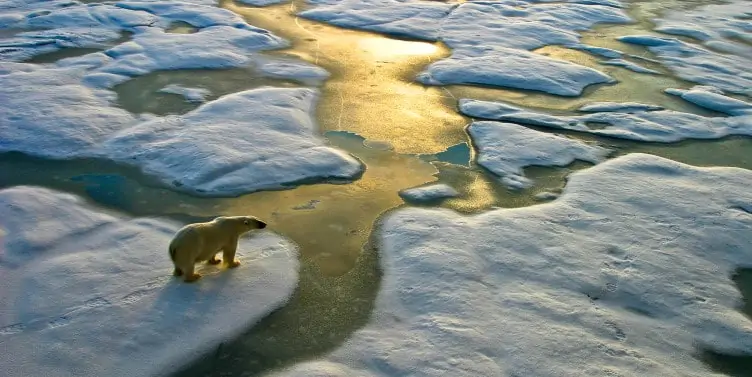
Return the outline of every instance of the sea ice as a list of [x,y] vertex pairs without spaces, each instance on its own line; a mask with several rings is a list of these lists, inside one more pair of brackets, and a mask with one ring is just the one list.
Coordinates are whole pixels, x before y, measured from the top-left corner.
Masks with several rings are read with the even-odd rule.
[[605,111],[573,116],[557,116],[520,108],[503,103],[464,99],[460,99],[459,108],[462,113],[471,117],[560,129],[570,130],[632,140],[669,143],[689,139],[716,139],[731,135],[752,135],[752,115],[745,115],[726,117],[707,117],[699,115],[669,110],[649,111],[637,111],[628,104],[621,110],[617,107],[604,109]]
[[167,245],[180,224],[164,219],[134,219],[93,209],[78,197],[41,188],[20,186],[0,191],[0,273],[3,277],[3,288],[0,292],[0,369],[5,377],[50,376],[150,376],[166,374],[216,348],[224,341],[237,335],[286,302],[297,285],[298,275],[297,248],[286,240],[266,230],[241,240],[238,252],[241,265],[233,271],[205,265],[200,268],[203,278],[192,285],[172,276],[172,266],[167,251]]
[[440,40],[452,49],[452,56],[432,64],[417,76],[419,81],[429,85],[468,84],[489,85],[540,91],[563,96],[577,96],[589,85],[614,81],[606,75],[590,68],[528,52],[547,45],[581,46],[577,32],[587,29],[598,23],[624,23],[630,20],[615,1],[559,2],[552,4],[536,1],[492,2],[468,2],[460,4],[431,3],[418,1],[376,0],[348,0],[339,2],[314,1],[315,7],[299,14],[304,17],[345,27],[356,28],[433,41]]
[[633,102],[594,102],[581,106],[577,111],[586,112],[622,112],[626,113],[663,110],[664,108],[660,106]]
[[619,66],[634,72],[640,73],[655,74],[660,75],[661,73],[657,71],[644,67],[636,63],[623,59],[608,59],[610,60],[600,61],[600,64],[616,66]]
[[673,38],[666,38],[650,36],[628,36],[618,38],[621,42],[643,45],[662,59],[664,64],[672,70],[680,77],[686,80],[706,85],[711,85],[732,93],[752,95],[752,74],[749,70],[748,64],[749,58],[730,54],[719,54],[704,48]]
[[361,175],[361,163],[347,154],[326,146],[324,140],[317,135],[312,114],[318,93],[315,89],[295,88],[262,88],[229,95],[208,103],[185,115],[158,117],[143,121],[123,110],[112,106],[113,92],[82,85],[80,81],[86,70],[75,66],[68,68],[40,68],[36,65],[17,63],[0,63],[0,104],[5,110],[0,112],[0,152],[16,152],[56,159],[91,158],[112,159],[137,166],[182,190],[208,195],[237,195],[258,190],[275,189],[298,182],[323,179],[351,179]]
[[348,154],[326,146],[321,138],[316,135],[316,126],[312,115],[318,95],[318,90],[305,88],[282,88],[265,87],[227,95],[204,105],[184,115],[170,116],[148,121],[118,133],[104,143],[103,152],[107,157],[125,163],[135,165],[166,182],[193,192],[208,195],[234,195],[255,191],[282,188],[286,185],[317,179],[352,179],[362,174],[362,164]]
[[[100,143],[115,132],[136,123],[136,119],[126,111],[110,106],[110,100],[115,96],[112,92],[81,85],[80,81],[85,73],[84,69],[71,68],[36,69],[30,64],[0,63],[4,74],[0,75],[0,152],[16,151],[42,157],[62,159],[91,156]],[[28,70],[25,66],[33,67]]]
[[502,48],[496,48],[494,54],[486,54],[479,56],[473,53],[465,55],[461,52],[455,51],[450,58],[434,63],[424,72],[417,74],[417,80],[422,83],[433,85],[468,84],[492,85],[529,90],[540,91],[562,96],[579,96],[585,87],[594,84],[615,82],[609,76],[594,69],[561,60],[552,59],[541,55],[518,49]]
[[666,93],[678,96],[687,101],[711,110],[725,113],[731,115],[752,115],[752,104],[726,96],[719,92],[716,88],[704,86],[696,86],[688,90],[670,88],[665,90]]
[[522,188],[532,186],[533,182],[524,176],[523,168],[531,166],[566,166],[577,160],[587,161],[594,164],[605,160],[611,150],[563,136],[555,135],[537,131],[515,124],[485,121],[471,122],[468,131],[478,151],[477,163],[502,178],[502,182],[513,188]]
[[398,193],[403,199],[414,202],[427,202],[459,196],[459,194],[456,190],[447,184],[437,183],[403,190]]
[[752,321],[738,310],[743,299],[729,277],[738,266],[752,266],[752,190],[752,171],[735,168],[697,168],[647,154],[630,154],[572,174],[561,197],[552,202],[518,209],[498,209],[468,217],[449,210],[410,208],[392,212],[383,220],[378,239],[383,277],[370,322],[325,359],[298,364],[272,374],[276,376],[468,376],[523,376],[558,377],[592,375],[645,376],[715,376],[696,355],[699,347],[734,354],[752,354]]
[[[156,2],[142,1],[129,1],[110,4],[83,4],[72,2],[65,7],[50,5],[49,9],[40,10],[37,4],[0,9],[0,15],[7,13],[15,15],[3,23],[4,27],[16,29],[49,29],[40,31],[35,30],[17,34],[9,39],[0,39],[0,59],[7,61],[22,61],[39,54],[67,47],[86,47],[107,48],[103,53],[109,59],[98,59],[99,65],[90,65],[94,75],[105,73],[131,77],[145,74],[156,70],[214,68],[223,68],[247,66],[254,62],[253,52],[276,49],[288,46],[288,42],[266,30],[249,25],[239,16],[231,11],[213,6],[176,1]],[[188,34],[176,34],[165,31],[175,22],[184,22],[198,28],[197,32]],[[122,32],[133,33],[129,41],[110,47],[117,40],[122,39]],[[210,51],[205,46],[212,46]]]
[[179,95],[185,98],[186,101],[191,102],[205,102],[207,95],[208,97],[211,93],[209,90],[201,88],[190,88],[181,86],[177,84],[170,84],[159,90],[159,92]]

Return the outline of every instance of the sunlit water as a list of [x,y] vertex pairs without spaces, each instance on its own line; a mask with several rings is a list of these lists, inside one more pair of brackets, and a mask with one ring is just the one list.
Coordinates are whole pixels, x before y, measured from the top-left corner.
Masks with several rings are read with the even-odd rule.
[[[316,115],[320,129],[330,144],[355,155],[368,166],[360,180],[347,184],[312,184],[281,191],[261,192],[234,198],[199,198],[164,189],[156,179],[141,174],[138,170],[99,160],[49,161],[16,154],[0,155],[0,186],[26,184],[45,186],[82,195],[96,204],[137,216],[169,216],[189,223],[220,215],[253,214],[269,222],[270,228],[294,241],[300,246],[302,269],[298,288],[288,303],[244,334],[176,374],[183,376],[218,375],[257,375],[274,368],[328,353],[367,321],[379,286],[378,250],[370,240],[380,215],[405,204],[397,191],[436,181],[448,183],[460,192],[460,197],[422,205],[442,206],[468,214],[499,207],[519,207],[539,203],[536,194],[560,191],[569,172],[590,166],[580,162],[565,168],[530,167],[525,173],[537,183],[530,190],[514,191],[501,186],[496,178],[473,163],[474,152],[464,127],[471,121],[456,112],[457,97],[498,100],[564,114],[592,101],[632,101],[658,104],[673,109],[717,116],[662,92],[667,87],[686,88],[692,86],[657,64],[639,62],[665,74],[661,76],[638,74],[619,67],[600,65],[598,57],[557,46],[547,46],[535,52],[593,67],[616,77],[618,84],[591,86],[581,98],[563,98],[534,92],[468,86],[428,87],[412,82],[413,76],[430,63],[451,53],[440,43],[399,40],[367,32],[347,30],[294,17],[302,3],[253,9],[227,0],[220,5],[245,17],[248,22],[291,40],[293,47],[270,54],[300,58],[328,69],[332,76],[321,86],[322,95]],[[157,92],[169,84],[210,89],[209,101],[226,94],[262,86],[306,86],[305,82],[264,78],[250,67],[224,70],[189,70],[151,73],[117,86],[118,105],[134,113],[181,114],[198,107],[173,94]],[[615,149],[615,155],[637,152],[650,153],[699,166],[738,166],[752,169],[752,140],[738,137],[712,141],[690,141],[672,144],[642,143],[564,132],[572,137],[596,141]],[[640,21],[632,25],[602,26],[583,34],[584,43],[618,49],[635,55],[653,58],[643,47],[620,44],[614,38],[621,35],[650,33],[649,17],[655,17],[664,7],[692,7],[701,2],[681,1],[639,1],[630,12]],[[32,62],[45,63],[89,52],[75,48],[36,57]],[[191,25],[176,23],[169,30],[175,33],[193,33]]]

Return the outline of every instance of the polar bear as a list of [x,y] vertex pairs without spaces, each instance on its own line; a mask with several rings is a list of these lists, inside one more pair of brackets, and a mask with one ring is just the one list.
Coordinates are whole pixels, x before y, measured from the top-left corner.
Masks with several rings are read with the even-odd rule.
[[205,261],[209,264],[219,264],[220,260],[216,259],[216,253],[223,251],[223,261],[230,268],[237,267],[240,263],[235,258],[238,240],[241,235],[252,230],[265,228],[267,224],[252,216],[220,216],[209,222],[189,224],[180,229],[175,235],[169,246],[169,254],[175,267],[174,276],[183,276],[185,282],[193,282],[200,278],[200,274],[194,272],[195,263]]

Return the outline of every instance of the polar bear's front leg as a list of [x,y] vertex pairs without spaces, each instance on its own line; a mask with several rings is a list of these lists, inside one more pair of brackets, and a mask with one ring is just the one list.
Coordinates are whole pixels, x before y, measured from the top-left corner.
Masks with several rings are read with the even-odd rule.
[[203,276],[199,274],[194,272],[194,265],[190,265],[190,267],[183,268],[184,277],[184,281],[190,283],[190,282],[194,282],[199,279]]
[[223,248],[223,260],[225,264],[226,264],[228,268],[234,268],[240,265],[240,262],[235,260],[235,256],[237,247],[237,240],[235,240],[230,244]]

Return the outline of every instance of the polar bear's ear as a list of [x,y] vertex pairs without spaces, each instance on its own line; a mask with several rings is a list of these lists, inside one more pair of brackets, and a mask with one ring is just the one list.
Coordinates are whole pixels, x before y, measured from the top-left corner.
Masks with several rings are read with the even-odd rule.
[[243,223],[245,224],[243,225],[249,225],[249,220],[247,219],[245,219]]

